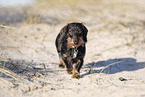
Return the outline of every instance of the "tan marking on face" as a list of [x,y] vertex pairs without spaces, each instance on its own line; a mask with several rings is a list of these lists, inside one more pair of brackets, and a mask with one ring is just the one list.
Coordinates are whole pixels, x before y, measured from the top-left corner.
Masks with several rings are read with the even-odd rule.
[[81,41],[79,39],[79,42],[76,46],[74,43],[73,39],[69,37],[67,39],[69,46],[74,47],[79,47],[81,45]]

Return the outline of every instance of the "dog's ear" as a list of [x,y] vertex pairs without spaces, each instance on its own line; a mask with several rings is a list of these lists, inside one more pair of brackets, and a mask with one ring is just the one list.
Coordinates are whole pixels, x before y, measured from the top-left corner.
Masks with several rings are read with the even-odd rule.
[[86,43],[87,41],[87,35],[88,31],[86,27],[81,23],[83,31],[83,39]]
[[60,35],[66,34],[68,31],[68,24],[64,26],[60,31]]
[[66,39],[67,37],[68,28],[68,24],[64,26],[60,31],[60,35],[61,39]]

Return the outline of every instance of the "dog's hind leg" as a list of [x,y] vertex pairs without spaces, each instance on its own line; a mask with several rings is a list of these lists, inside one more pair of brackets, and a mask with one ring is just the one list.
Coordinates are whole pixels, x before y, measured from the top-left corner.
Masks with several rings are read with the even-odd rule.
[[63,58],[59,57],[60,62],[59,67],[61,68],[65,68],[65,64],[62,59]]

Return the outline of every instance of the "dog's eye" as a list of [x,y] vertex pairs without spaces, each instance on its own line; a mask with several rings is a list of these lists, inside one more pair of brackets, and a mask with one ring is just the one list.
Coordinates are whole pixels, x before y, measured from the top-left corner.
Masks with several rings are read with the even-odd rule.
[[69,33],[69,37],[72,37],[71,33],[70,35]]

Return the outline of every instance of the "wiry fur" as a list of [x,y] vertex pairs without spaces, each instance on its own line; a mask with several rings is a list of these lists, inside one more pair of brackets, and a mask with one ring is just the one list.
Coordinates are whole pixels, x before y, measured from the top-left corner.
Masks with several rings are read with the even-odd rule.
[[70,74],[74,73],[73,74],[72,78],[80,78],[80,74],[79,73],[81,68],[83,64],[86,48],[85,46],[87,41],[87,33],[88,31],[86,27],[81,23],[70,23],[68,24],[61,29],[60,32],[57,37],[55,42],[58,54],[59,54],[60,62],[59,67],[63,67],[63,69],[66,65],[67,72]]

